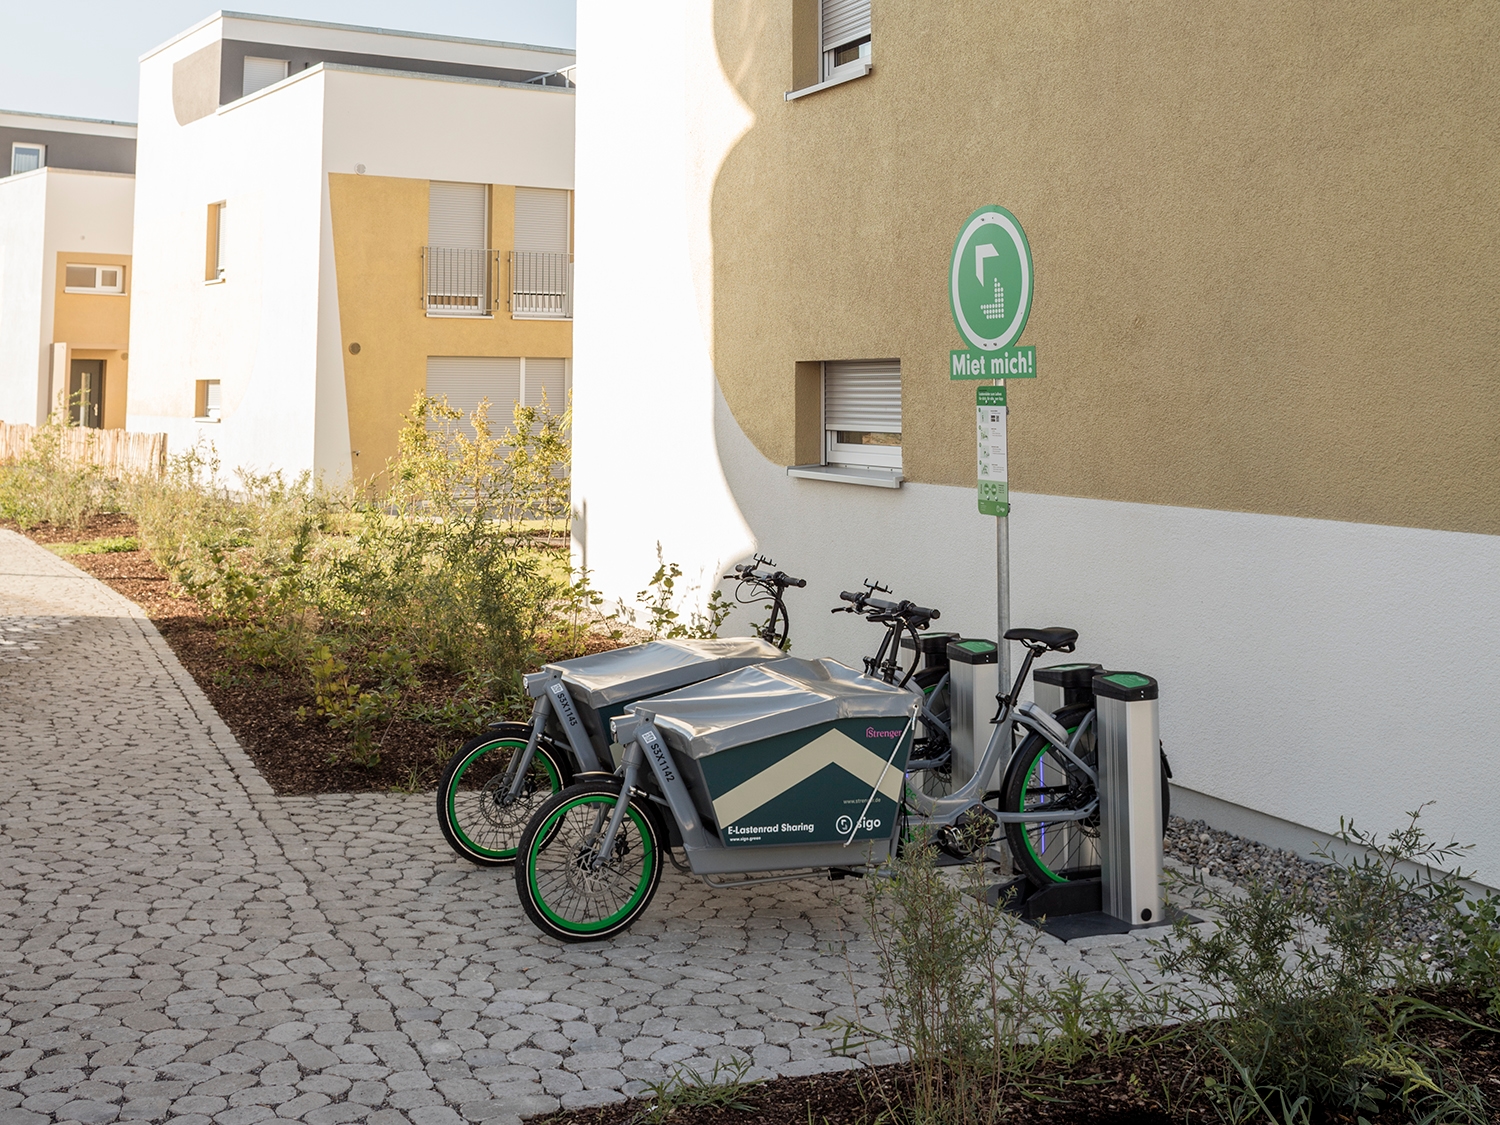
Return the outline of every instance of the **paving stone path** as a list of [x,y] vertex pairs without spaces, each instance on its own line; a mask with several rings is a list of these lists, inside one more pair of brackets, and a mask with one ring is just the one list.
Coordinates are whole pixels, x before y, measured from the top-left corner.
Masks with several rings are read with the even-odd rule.
[[[508,869],[478,870],[450,853],[435,827],[430,794],[277,798],[139,608],[26,538],[0,530],[0,1125],[140,1120],[229,1125],[281,1120],[457,1125],[621,1099],[680,1064],[706,1069],[714,1060],[751,1059],[757,1075],[806,1073],[857,1064],[833,1054],[830,1018],[879,1018],[877,982],[856,883],[805,882],[716,891],[669,869],[650,912],[628,933],[606,944],[567,947],[539,936],[522,914]],[[1050,964],[1104,977],[1126,964],[1148,976],[1151,950],[1142,939],[1108,938],[1064,945],[1048,937],[1039,948]]]

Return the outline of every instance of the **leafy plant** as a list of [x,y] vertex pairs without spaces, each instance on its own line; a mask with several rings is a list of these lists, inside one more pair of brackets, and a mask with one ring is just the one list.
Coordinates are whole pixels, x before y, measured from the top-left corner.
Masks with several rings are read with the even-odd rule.
[[[717,588],[711,592],[702,610],[691,610],[687,620],[683,621],[681,611],[676,607],[679,597],[676,586],[683,573],[679,564],[664,561],[662,548],[659,541],[656,545],[658,565],[646,588],[636,595],[637,601],[646,608],[648,622],[646,628],[655,638],[714,638],[735,607]],[[686,592],[689,597],[697,588],[693,588]]]
[[1271,884],[1254,884],[1244,896],[1205,891],[1198,899],[1218,913],[1218,924],[1206,934],[1184,919],[1178,921],[1162,967],[1195,981],[1196,1017],[1184,1032],[1223,1060],[1223,1077],[1205,1085],[1211,1101],[1226,1120],[1309,1121],[1315,1109],[1328,1106],[1368,1115],[1393,1097],[1406,1109],[1441,1096],[1450,1111],[1471,1099],[1471,1091],[1438,1084],[1445,1071],[1431,1064],[1404,1034],[1403,993],[1434,981],[1431,954],[1417,935],[1417,923],[1433,921],[1452,932],[1457,926],[1463,891],[1455,875],[1429,872],[1454,858],[1462,849],[1432,842],[1420,826],[1420,809],[1407,824],[1382,840],[1342,822],[1337,853],[1327,852],[1326,897],[1318,902],[1305,887],[1290,891]]
[[0,519],[12,520],[25,530],[41,523],[80,528],[91,514],[119,510],[117,483],[105,477],[97,466],[72,462],[64,452],[65,438],[77,429],[67,425],[64,414],[57,413],[35,432],[26,454],[13,465],[0,466]]
[[754,1107],[744,1101],[746,1091],[761,1083],[761,1079],[747,1079],[746,1075],[752,1065],[748,1059],[737,1059],[727,1063],[717,1059],[708,1075],[688,1066],[676,1066],[667,1078],[647,1085],[648,1106],[634,1117],[633,1121],[654,1124],[667,1121],[678,1108],[710,1108],[752,1112]]

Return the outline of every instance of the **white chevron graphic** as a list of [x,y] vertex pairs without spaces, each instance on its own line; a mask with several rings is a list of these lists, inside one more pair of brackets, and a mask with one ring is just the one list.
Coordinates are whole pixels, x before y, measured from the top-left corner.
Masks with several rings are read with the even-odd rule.
[[766,803],[791,789],[831,764],[837,765],[870,787],[879,786],[879,791],[893,800],[899,801],[905,772],[900,769],[886,769],[887,761],[840,731],[833,729],[713,801],[715,815],[721,827],[736,823]]

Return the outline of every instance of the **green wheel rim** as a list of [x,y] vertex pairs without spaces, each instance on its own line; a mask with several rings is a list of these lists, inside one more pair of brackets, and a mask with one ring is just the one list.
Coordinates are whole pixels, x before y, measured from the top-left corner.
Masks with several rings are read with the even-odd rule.
[[[529,767],[529,773],[539,782],[538,769],[545,776],[547,788],[545,793],[535,790],[536,796],[528,801],[525,792],[516,803],[514,817],[499,818],[491,814],[491,809],[497,809],[492,790],[504,773],[503,769],[477,790],[461,791],[461,782],[475,765],[498,748],[509,747],[512,755],[525,752],[527,741],[510,738],[502,738],[481,744],[468,755],[454,773],[447,792],[447,806],[449,825],[465,848],[482,857],[495,860],[512,859],[516,854],[520,836],[527,821],[543,801],[561,789],[561,779],[556,765],[539,748]],[[471,797],[479,821],[493,827],[496,835],[501,831],[507,831],[514,842],[510,847],[497,848],[477,842],[460,816],[458,805],[461,796]]]
[[[1036,849],[1032,830],[1033,824],[1023,824],[1021,826],[1021,833],[1026,849],[1039,870],[1045,874],[1050,881],[1057,883],[1065,883],[1069,880],[1058,874]],[[1043,747],[1029,766],[1022,787],[1022,811],[1030,811],[1025,808],[1025,793],[1032,788],[1038,769],[1048,754],[1051,745],[1044,743]],[[1042,822],[1034,825],[1043,839],[1045,848],[1045,837],[1048,822]],[[1066,728],[1071,736],[1076,730],[1077,726]],[[1060,822],[1055,828],[1062,829],[1068,826]]]
[[[589,793],[563,804],[552,813],[537,831],[526,859],[528,887],[532,901],[543,915],[561,930],[579,934],[592,934],[608,929],[631,917],[651,888],[658,859],[649,827],[640,811],[632,805],[628,808],[616,842],[617,852],[628,828],[633,828],[642,856],[640,876],[622,904],[603,917],[588,921],[563,916],[550,905],[540,885],[536,862],[541,852],[549,847],[573,850],[572,842],[558,838],[564,827],[560,822],[571,813],[587,805],[602,805],[606,817],[621,797],[606,793]],[[605,891],[602,897],[617,902],[619,896]],[[575,892],[575,901],[588,896]],[[561,877],[567,883],[566,873]]]

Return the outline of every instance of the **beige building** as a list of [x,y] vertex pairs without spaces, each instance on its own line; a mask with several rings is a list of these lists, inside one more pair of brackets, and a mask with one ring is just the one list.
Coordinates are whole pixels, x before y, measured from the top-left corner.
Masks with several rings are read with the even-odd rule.
[[[1500,703],[1491,686],[1500,651],[1500,304],[1493,266],[1500,237],[1500,9],[1488,4],[1028,4],[875,0],[738,0],[664,5],[650,15],[583,0],[578,35],[591,79],[579,96],[578,187],[597,201],[580,223],[575,483],[580,549],[609,594],[637,591],[661,549],[709,585],[719,568],[759,548],[811,583],[793,607],[797,651],[855,659],[870,639],[825,608],[866,576],[943,611],[942,625],[977,637],[995,634],[995,523],[975,511],[974,383],[950,379],[949,350],[960,346],[945,285],[955,235],[976,207],[998,203],[1021,219],[1035,260],[1035,298],[1022,343],[1035,346],[1040,378],[1009,382],[1013,620],[1078,627],[1083,658],[1158,675],[1180,810],[1298,847],[1346,815],[1383,830],[1425,799],[1431,828],[1472,842],[1483,879],[1500,884],[1500,830],[1472,794],[1500,791],[1493,741]],[[607,434],[637,437],[640,456],[608,452]]]

